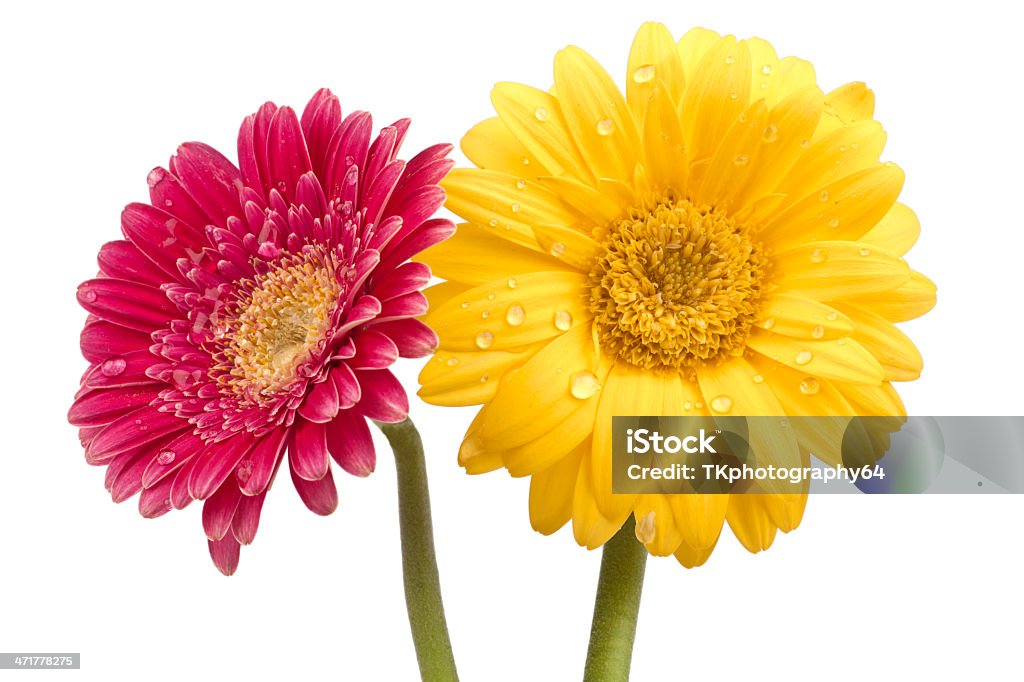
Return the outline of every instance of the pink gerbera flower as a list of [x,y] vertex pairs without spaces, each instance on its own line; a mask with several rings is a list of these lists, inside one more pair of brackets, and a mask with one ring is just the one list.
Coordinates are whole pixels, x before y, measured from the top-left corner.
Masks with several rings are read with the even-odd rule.
[[238,138],[239,169],[214,149],[200,143],[183,144],[167,166],[149,173],[150,204],[130,204],[121,215],[124,239],[107,243],[99,251],[100,276],[79,286],[78,301],[90,314],[81,336],[81,352],[90,363],[68,417],[78,427],[88,463],[107,466],[106,485],[117,503],[141,491],[139,510],[150,518],[204,499],[203,522],[214,564],[226,575],[236,570],[240,546],[253,541],[263,503],[286,452],[290,476],[302,500],[315,514],[330,514],[338,503],[329,459],[351,474],[363,477],[375,469],[375,453],[366,419],[395,423],[407,417],[406,393],[388,368],[398,357],[425,357],[437,346],[434,333],[415,318],[427,309],[421,289],[430,276],[428,267],[409,258],[452,234],[454,227],[447,219],[429,219],[445,198],[437,184],[451,168],[450,145],[431,146],[406,163],[395,158],[410,121],[404,119],[384,128],[371,142],[371,115],[358,111],[343,119],[338,99],[326,89],[315,93],[299,119],[293,109],[268,103],[243,121]]

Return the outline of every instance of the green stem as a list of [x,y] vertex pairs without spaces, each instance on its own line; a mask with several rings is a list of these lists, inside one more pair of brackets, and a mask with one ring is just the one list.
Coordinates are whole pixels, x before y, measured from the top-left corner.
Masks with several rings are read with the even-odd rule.
[[604,545],[590,639],[584,674],[584,682],[624,682],[628,680],[648,550],[635,538],[634,523],[631,519]]
[[395,456],[398,486],[399,514],[405,594],[409,620],[421,676],[423,682],[456,682],[458,678],[445,618],[434,546],[426,468],[421,437],[410,419],[395,424],[377,423],[391,445]]

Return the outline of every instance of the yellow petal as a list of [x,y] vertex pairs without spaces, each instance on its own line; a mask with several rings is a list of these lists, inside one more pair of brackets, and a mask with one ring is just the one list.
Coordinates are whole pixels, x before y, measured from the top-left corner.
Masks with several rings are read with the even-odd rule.
[[852,337],[873,355],[883,367],[886,381],[911,381],[919,378],[923,365],[923,359],[913,342],[902,332],[882,317],[852,305],[846,305],[841,308],[853,322],[856,330]]
[[636,519],[637,539],[642,542],[651,554],[657,556],[667,556],[674,553],[682,541],[682,536],[675,520],[669,501],[669,496],[656,494],[647,494],[638,496],[634,513]]
[[523,364],[541,349],[543,342],[510,351],[464,352],[437,351],[432,359],[425,364],[419,376],[420,389],[418,395],[425,401],[433,405],[460,406],[485,403],[493,397],[501,379],[508,371]]
[[551,172],[521,143],[498,117],[492,117],[477,124],[464,135],[460,143],[462,151],[470,161],[480,168],[528,178],[532,178]]
[[768,549],[772,544],[776,535],[777,527],[773,522],[762,498],[767,496],[756,494],[730,495],[726,518],[733,533],[743,546],[752,553]]
[[601,66],[589,55],[579,48],[571,46],[562,50],[556,55],[554,70],[555,83],[567,125],[591,171],[598,178],[610,178],[631,182],[639,148],[639,139],[634,122],[621,93]]
[[670,101],[677,101],[681,95],[685,81],[681,64],[675,42],[669,30],[663,24],[652,22],[642,24],[635,37],[629,55],[626,76],[626,97],[637,125],[645,121],[648,103],[654,95],[659,81],[665,84]]
[[763,132],[768,124],[767,117],[767,107],[763,100],[757,100],[741,114],[728,129],[714,153],[703,177],[703,181],[694,194],[695,203],[702,204],[733,207],[732,201],[738,190],[743,188],[751,176],[751,166],[760,150],[760,144]]
[[750,56],[745,42],[737,42],[733,36],[727,36],[717,41],[706,53],[692,78],[688,78],[685,92],[680,104],[680,111],[684,136],[691,162],[711,158],[728,129],[749,104],[750,84]]
[[906,409],[894,387],[890,383],[886,382],[880,385],[874,386],[851,384],[837,384],[836,387],[858,415],[865,416],[906,416]]
[[922,274],[912,270],[910,279],[899,287],[891,290],[863,295],[852,295],[850,300],[860,306],[892,322],[903,322],[922,316],[936,305],[936,285]]
[[[510,474],[515,477],[533,474],[547,468],[560,458],[577,447],[582,442],[589,439],[594,430],[595,416],[599,400],[578,400],[578,408],[564,420],[539,437],[526,443],[508,449],[503,452],[503,461]],[[595,379],[599,382],[604,382],[607,371],[598,370],[595,374]]]
[[871,353],[853,339],[811,340],[795,339],[756,329],[747,338],[748,347],[771,359],[815,377],[854,383],[880,384],[884,377],[883,368]]
[[905,262],[869,244],[845,241],[821,241],[802,245],[776,254],[773,263],[779,291],[824,301],[847,297],[865,295],[895,289],[910,280],[911,272]]
[[447,193],[446,207],[469,222],[491,228],[493,234],[531,248],[538,247],[531,227],[536,224],[574,225],[583,221],[582,217],[546,188],[537,183],[494,171],[456,168],[440,183]]
[[585,272],[589,271],[601,250],[599,245],[588,236],[575,229],[554,225],[536,225],[533,230],[542,249],[565,267]]
[[467,284],[478,285],[504,277],[509,278],[526,273],[540,271],[572,270],[571,266],[537,250],[514,244],[497,235],[489,228],[467,223],[459,225],[455,235],[419,254],[415,259],[429,265],[433,275]]
[[[772,96],[779,102],[793,93],[810,86],[816,86],[816,77],[813,65],[805,60],[794,57],[787,57],[779,60],[776,71]],[[751,96],[756,96],[753,92]]]
[[[577,543],[590,549],[594,549],[604,544],[620,529],[630,513],[631,508],[625,508],[611,518],[604,516],[597,506],[593,485],[593,477],[591,471],[591,457],[586,452],[581,459],[573,502],[573,533]],[[583,445],[591,445],[588,440]]]
[[703,565],[711,555],[717,542],[717,537],[715,542],[706,548],[696,549],[684,543],[680,544],[674,555],[678,562],[686,568],[694,568]]
[[595,226],[601,226],[609,224],[621,216],[627,206],[623,206],[591,186],[566,177],[544,177],[537,180],[581,214],[590,219],[590,223]]
[[553,175],[567,175],[586,181],[593,179],[570,133],[557,98],[551,94],[529,86],[508,82],[496,84],[492,92],[491,99],[494,107],[502,121],[533,157]]
[[684,81],[688,84],[694,79],[706,52],[721,39],[721,35],[714,31],[698,27],[693,27],[677,42],[677,50],[680,58],[680,62],[684,72]]
[[588,301],[588,278],[582,273],[563,271],[522,273],[514,278],[515,288],[509,286],[509,279],[503,278],[476,286],[426,314],[424,321],[438,333],[441,349],[455,351],[498,350],[520,347],[562,334],[571,327],[586,323],[591,317]]
[[645,171],[651,184],[657,189],[680,188],[686,187],[688,171],[687,156],[681,124],[676,109],[675,101],[669,93],[664,83],[659,83],[654,90],[643,121],[643,140]]
[[[522,366],[510,372],[504,377],[494,398],[487,406],[488,416],[481,421],[474,435],[484,450],[505,450],[540,438],[567,419],[588,401],[598,401],[603,393],[600,389],[605,371],[600,364],[594,344],[591,325],[586,324],[575,328],[554,339]],[[579,382],[578,373],[591,373],[586,378],[597,382],[597,389],[594,393],[572,392],[574,381]]]
[[900,256],[906,254],[916,242],[920,234],[920,223],[914,212],[904,204],[896,203],[877,224],[862,237],[862,241],[877,245],[889,253]]
[[894,164],[882,164],[864,170],[823,186],[795,203],[768,222],[759,234],[763,240],[779,250],[798,244],[814,240],[860,240],[886,215],[896,202],[904,182],[904,172]]
[[502,460],[499,453],[492,451],[486,451],[481,448],[479,439],[474,434],[488,419],[489,406],[485,405],[478,412],[471,423],[460,446],[458,454],[458,462],[460,466],[464,467],[469,474],[482,474],[501,468]]
[[886,135],[880,124],[874,121],[861,121],[838,129],[811,143],[789,173],[776,188],[776,192],[788,195],[797,200],[817,193],[827,185],[841,178],[877,165],[886,141]]
[[446,281],[426,288],[423,292],[427,299],[429,312],[435,310],[452,298],[461,294],[471,289],[471,286],[455,281]]
[[757,322],[757,326],[775,333],[798,338],[819,339],[847,336],[854,331],[853,325],[847,317],[834,308],[808,298],[780,293],[773,295],[762,304],[761,319]]
[[534,530],[546,535],[554,533],[566,524],[572,516],[573,501],[583,449],[581,445],[546,469],[533,475],[530,482],[529,501],[529,511],[531,524]]
[[826,97],[826,110],[815,137],[820,137],[840,127],[862,120],[869,120],[873,118],[875,102],[874,93],[862,82],[851,82],[832,91]]

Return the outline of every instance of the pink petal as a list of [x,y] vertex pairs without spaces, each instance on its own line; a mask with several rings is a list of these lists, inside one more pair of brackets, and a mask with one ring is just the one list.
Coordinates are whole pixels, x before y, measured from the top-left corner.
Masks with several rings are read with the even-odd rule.
[[[127,206],[121,214],[122,231],[128,239],[132,241],[148,259],[168,275],[165,281],[179,281],[183,280],[177,266],[177,260],[188,255],[190,249],[196,249],[198,242],[187,230],[182,228],[170,214],[147,204],[134,203]],[[176,228],[172,233],[171,226]]]
[[330,140],[342,122],[341,108],[337,97],[333,95],[329,89],[324,88],[318,91],[311,99],[304,110],[301,121],[301,125],[308,148],[313,170],[321,177],[325,177],[325,166]]
[[242,496],[234,515],[231,527],[232,532],[236,540],[242,545],[250,545],[255,536],[259,523],[261,511],[266,495],[263,493],[256,496]]
[[397,216],[392,216],[385,219],[374,227],[367,243],[367,248],[381,251],[385,249],[390,242],[398,233],[401,229],[402,225],[401,218]]
[[147,385],[89,391],[76,400],[68,412],[68,422],[76,426],[95,426],[107,424],[127,413],[147,405],[157,397],[163,387],[159,384]]
[[377,176],[392,159],[392,152],[395,148],[398,133],[394,127],[386,127],[381,129],[378,137],[374,140],[369,149],[363,175],[364,179],[364,193],[360,198],[360,205],[366,204],[369,188]]
[[144,488],[149,488],[164,480],[174,480],[169,476],[183,466],[204,447],[203,440],[190,429],[161,446],[157,456],[151,460],[143,475],[142,482]]
[[111,278],[131,280],[146,283],[156,287],[167,281],[168,275],[159,268],[136,247],[132,242],[125,240],[119,240],[105,243],[99,251],[97,259],[100,271]]
[[224,537],[231,525],[237,507],[243,496],[236,485],[229,481],[206,500],[203,506],[202,515],[203,526],[208,539],[213,540],[219,540]]
[[[178,178],[165,169],[157,167],[151,171],[147,179],[150,190],[150,197],[155,213],[167,216],[160,220],[171,232],[175,238],[187,243],[199,243],[203,235],[202,229],[210,222],[209,218],[188,193]],[[145,204],[133,204],[129,206],[145,206]],[[134,239],[132,235],[124,233],[130,239]]]
[[261,438],[249,456],[241,462],[236,473],[243,493],[248,496],[255,496],[264,492],[268,487],[277,469],[287,441],[288,429],[284,428],[280,428]]
[[170,492],[173,482],[173,478],[167,477],[162,480],[155,486],[148,488],[144,488],[141,492],[139,502],[139,512],[145,518],[156,518],[163,515],[172,509],[170,498]]
[[394,270],[386,274],[380,281],[375,283],[371,293],[383,303],[409,293],[421,290],[430,281],[431,273],[429,266],[423,263],[410,261],[402,264]]
[[169,412],[163,412],[154,407],[147,406],[124,415],[111,423],[91,441],[86,455],[95,462],[103,461],[138,446],[155,441],[187,426],[187,421]]
[[364,168],[372,127],[372,117],[366,112],[356,111],[345,118],[333,136],[329,145],[325,164],[326,172],[324,188],[329,198],[338,198],[350,165],[355,165],[359,168]]
[[308,421],[318,423],[324,423],[331,420],[337,413],[339,408],[339,396],[334,382],[327,376],[325,381],[315,385],[307,395],[299,410],[299,415]]
[[189,482],[191,474],[199,460],[199,456],[197,455],[189,459],[179,470],[173,478],[170,494],[170,499],[172,506],[176,509],[184,509],[194,500],[189,493]]
[[381,219],[382,213],[394,190],[395,185],[405,168],[405,163],[401,161],[393,161],[386,166],[374,179],[366,194],[367,195],[361,206],[366,210],[366,223],[375,224]]
[[360,333],[355,337],[356,353],[347,363],[352,369],[383,369],[390,366],[399,356],[398,349],[395,343],[386,335],[372,329],[369,329]]
[[373,296],[363,295],[349,311],[344,323],[336,332],[337,335],[343,334],[375,318],[381,312],[381,302]]
[[388,208],[397,209],[396,214],[403,219],[403,228],[396,242],[400,242],[414,232],[443,205],[446,195],[443,189],[435,185],[428,185],[412,191],[400,206],[396,204]]
[[358,405],[361,413],[371,418],[382,422],[391,423],[399,422],[407,418],[409,407],[407,395],[397,378],[388,370],[361,370],[356,372],[362,391],[362,395]]
[[446,219],[434,219],[425,222],[410,234],[404,232],[405,228],[403,224],[403,232],[389,244],[379,269],[392,269],[429,247],[441,242],[453,235],[456,229],[454,224]]
[[417,319],[403,319],[373,325],[372,329],[384,333],[394,341],[398,349],[400,357],[409,358],[416,358],[425,357],[433,353],[438,346],[438,339],[436,334],[429,326]]
[[158,328],[165,327],[176,313],[176,309],[163,292],[149,285],[120,279],[101,279],[88,280],[79,286],[77,294],[78,301],[82,307],[101,318],[135,330],[148,333]]
[[332,474],[329,469],[324,477],[318,480],[310,481],[299,477],[293,468],[291,471],[291,477],[297,492],[304,503],[310,510],[319,515],[325,516],[334,512],[338,505],[338,497]]
[[298,418],[293,429],[288,451],[290,467],[295,475],[308,481],[318,480],[324,477],[329,470],[329,459],[324,426]]
[[83,356],[91,363],[100,363],[109,358],[136,351],[146,350],[152,343],[149,335],[102,320],[94,318],[85,325],[80,336],[80,345]]
[[355,405],[360,399],[361,395],[361,388],[354,372],[346,363],[340,363],[337,367],[332,370],[330,376],[331,380],[335,385],[336,390],[339,397],[339,409],[344,410],[348,409]]
[[428,309],[428,303],[424,294],[419,291],[413,291],[382,303],[382,308],[376,319],[380,322],[384,322],[392,320],[417,317],[426,313]]
[[222,574],[229,576],[233,575],[237,568],[240,556],[240,545],[236,539],[231,534],[227,534],[219,541],[208,540],[208,546],[211,557],[215,565]]
[[189,493],[194,499],[203,500],[209,498],[235,470],[240,461],[252,450],[256,443],[249,434],[240,433],[207,448],[196,457],[197,461],[189,479]]
[[268,130],[267,151],[271,187],[279,191],[287,201],[294,197],[294,193],[300,177],[311,169],[311,163],[299,121],[293,109],[289,107],[281,107],[275,113]]
[[181,145],[172,161],[174,171],[189,194],[208,217],[208,224],[224,226],[230,216],[243,216],[240,201],[240,193],[243,186],[240,171],[218,151],[205,144],[193,142]]
[[158,361],[148,348],[119,355],[109,356],[91,368],[83,378],[83,385],[91,389],[130,386],[144,384],[155,384],[156,380],[150,377],[146,372]]
[[376,459],[374,446],[368,425],[364,416],[351,410],[340,412],[334,420],[327,424],[326,430],[328,447],[333,458],[346,472],[358,476],[366,476],[374,471]]

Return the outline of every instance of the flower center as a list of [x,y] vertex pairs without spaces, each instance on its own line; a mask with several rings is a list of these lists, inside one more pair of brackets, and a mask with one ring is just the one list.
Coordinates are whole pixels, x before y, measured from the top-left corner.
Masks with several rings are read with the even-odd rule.
[[227,306],[227,321],[216,342],[221,346],[213,355],[217,365],[213,374],[223,394],[234,394],[245,403],[265,404],[268,400],[286,391],[300,373],[300,368],[323,340],[331,324],[333,311],[343,288],[336,278],[333,260],[320,254],[306,253],[280,262],[266,273],[239,283],[235,301]]
[[591,306],[599,339],[606,353],[643,369],[666,369],[691,368],[743,354],[745,339],[757,317],[757,308],[766,268],[763,250],[746,227],[737,224],[720,210],[694,204],[669,192],[596,233],[604,249],[590,272]]

